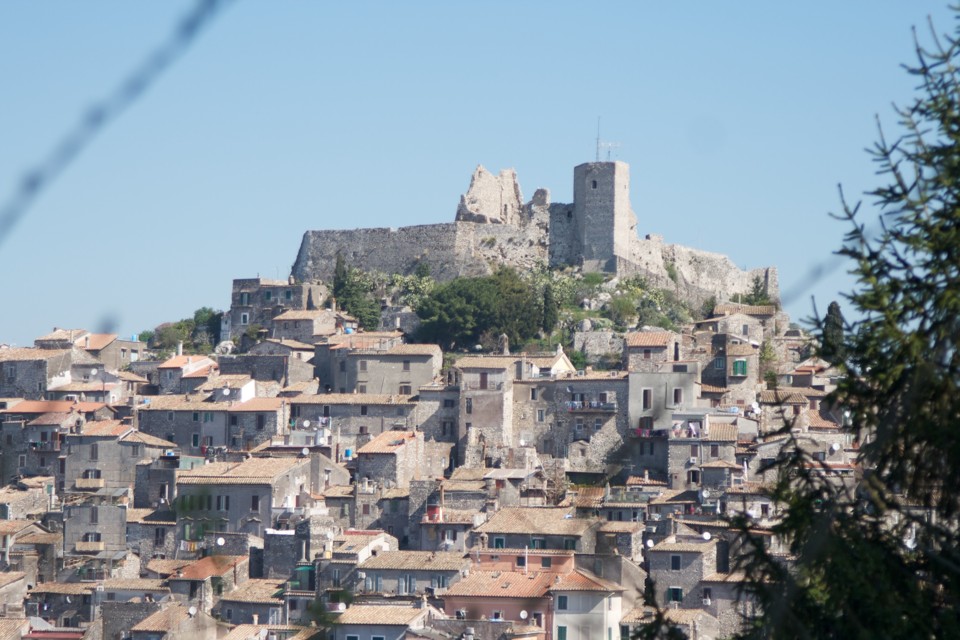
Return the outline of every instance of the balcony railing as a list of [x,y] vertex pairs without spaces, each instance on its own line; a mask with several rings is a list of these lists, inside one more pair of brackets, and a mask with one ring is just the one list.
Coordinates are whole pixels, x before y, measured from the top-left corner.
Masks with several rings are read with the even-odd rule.
[[583,401],[568,401],[567,406],[568,412],[617,412],[617,402]]
[[75,488],[83,490],[105,488],[105,480],[102,478],[77,478],[75,481]]
[[81,553],[99,552],[105,550],[104,542],[100,541],[77,541],[75,544],[75,548],[76,552]]

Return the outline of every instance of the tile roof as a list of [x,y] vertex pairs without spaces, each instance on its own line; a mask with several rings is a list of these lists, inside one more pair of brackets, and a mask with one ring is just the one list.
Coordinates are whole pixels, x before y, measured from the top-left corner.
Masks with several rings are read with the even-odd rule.
[[42,349],[25,347],[0,348],[0,362],[16,362],[42,360],[49,360],[58,357],[64,356],[71,353],[72,349]]
[[442,357],[443,353],[440,347],[435,344],[398,344],[387,350],[386,355],[420,355]]
[[725,393],[729,390],[725,387],[721,387],[705,383],[700,383],[701,391],[703,393]]
[[303,460],[292,457],[280,457],[276,458],[250,458],[239,463],[231,462],[219,462],[202,465],[189,470],[181,471],[177,478],[178,485],[228,484],[272,484],[276,478],[288,472],[298,465],[303,464]]
[[164,580],[160,579],[138,578],[117,578],[104,580],[102,583],[105,590],[125,590],[150,592],[171,591]]
[[457,368],[464,369],[508,369],[514,366],[520,358],[519,356],[465,356],[458,359],[454,364]]
[[724,316],[739,313],[750,315],[771,316],[776,313],[776,307],[773,305],[748,305],[732,303],[724,303],[714,306],[714,316]]
[[315,635],[318,629],[314,628],[310,628],[293,625],[281,625],[243,624],[235,627],[229,631],[230,632],[219,640],[261,640],[269,636],[271,632],[284,632],[278,635],[285,640],[307,640]]
[[228,408],[221,404],[204,401],[205,396],[163,395],[165,396],[149,396],[142,399],[146,402],[136,407],[137,411],[218,411],[225,412]]
[[13,535],[19,533],[25,529],[37,523],[36,521],[24,519],[12,519],[10,520],[0,520],[0,535]]
[[314,352],[315,348],[315,345],[310,344],[288,338],[274,339],[276,338],[267,338],[264,342],[281,346],[288,347],[294,350],[298,350]]
[[700,609],[679,609],[667,609],[664,613],[664,617],[669,621],[679,625],[691,625],[702,617],[711,615]]
[[706,541],[697,542],[691,541],[677,541],[675,537],[671,536],[648,550],[648,552],[683,552],[704,553],[718,542],[716,538]]
[[357,450],[356,454],[391,454],[396,452],[403,446],[416,439],[416,433],[412,431],[391,430],[383,432],[361,447]]
[[5,587],[17,581],[25,578],[25,572],[17,571],[5,571],[0,573],[0,588]]
[[20,640],[24,634],[28,632],[31,624],[29,618],[0,618],[0,640]]
[[487,522],[481,525],[475,530],[479,533],[542,534],[577,536],[581,535],[593,525],[595,521],[570,517],[573,511],[567,508],[547,507],[506,507],[493,514]]
[[764,390],[759,393],[759,402],[762,404],[808,404],[808,400],[803,394],[792,391]]
[[44,582],[36,584],[30,592],[32,594],[37,593],[61,595],[83,595],[92,593],[96,585],[88,582],[81,583],[77,582],[70,583],[58,582]]
[[207,378],[212,375],[214,375],[218,369],[218,365],[214,364],[207,364],[191,372],[183,374],[181,378],[189,379]]
[[163,609],[152,614],[130,628],[130,631],[137,632],[167,632],[174,631],[179,625],[190,617],[188,606],[181,604],[171,604]]
[[118,334],[89,334],[74,341],[75,346],[90,351],[98,351],[103,349],[113,342],[118,338]]
[[403,395],[373,394],[351,394],[329,393],[297,396],[289,399],[291,404],[340,405],[403,405],[412,404],[411,396]]
[[701,579],[702,582],[729,583],[741,583],[746,581],[747,577],[745,573],[741,572],[735,572],[733,573],[714,573],[706,576]]
[[808,424],[811,429],[817,429],[840,430],[840,424],[831,418],[826,412],[820,411],[808,411]]
[[708,433],[702,436],[702,440],[713,441],[737,442],[738,438],[738,428],[735,424],[723,423],[710,423]]
[[188,566],[195,562],[194,560],[172,559],[162,559],[156,558],[149,560],[146,566],[147,570],[158,574],[162,576],[168,576],[176,574],[177,570]]
[[403,604],[356,604],[349,607],[337,617],[336,624],[341,625],[374,625],[397,626],[407,626],[416,621],[419,616],[425,614],[426,610],[405,603]]
[[606,533],[633,533],[642,530],[645,526],[639,522],[613,521],[607,521],[600,526],[599,531]]
[[625,339],[625,345],[628,347],[657,347],[664,348],[668,346],[670,342],[676,338],[676,334],[669,332],[664,332],[635,332],[626,334]]
[[626,486],[666,486],[667,482],[663,480],[656,480],[656,479],[638,476],[629,476],[626,481]]
[[589,509],[592,508],[599,508],[602,504],[605,492],[604,487],[582,487],[577,490],[577,494],[571,500],[571,504],[576,507]]
[[283,321],[314,320],[326,317],[335,317],[336,313],[326,309],[320,309],[310,310],[306,309],[298,310],[289,310],[273,318],[273,321]]
[[18,545],[34,544],[45,545],[51,544],[58,545],[62,543],[63,539],[63,534],[53,532],[49,533],[45,532],[38,532],[24,535],[24,536],[17,538],[16,543]]
[[624,588],[614,582],[599,577],[585,570],[580,569],[576,569],[568,574],[563,574],[559,582],[555,581],[549,590],[554,591],[586,591],[619,592],[624,591]]
[[176,515],[173,511],[150,508],[127,508],[126,513],[127,524],[171,525],[176,525]]
[[25,400],[18,403],[12,408],[3,410],[1,413],[19,415],[35,414],[40,415],[47,413],[61,412],[66,413],[73,412],[86,413],[96,411],[107,406],[105,403],[97,402],[82,402],[70,400],[55,401],[49,400]]
[[27,426],[59,426],[71,419],[75,419],[80,414],[69,412],[49,412],[41,415],[34,419],[27,422]]
[[121,438],[120,441],[124,442],[139,443],[148,446],[169,449],[175,449],[179,447],[174,443],[146,433],[134,430]]
[[246,374],[219,374],[210,379],[200,387],[200,391],[213,391],[225,388],[232,389],[238,389],[243,387],[253,381],[252,377]]
[[84,329],[67,329],[56,327],[54,327],[53,331],[50,333],[37,338],[34,340],[47,342],[52,341],[66,341],[73,342],[85,335],[90,333]]
[[120,436],[127,432],[132,430],[132,426],[119,420],[99,420],[88,422],[82,426],[80,436]]
[[261,603],[266,604],[283,604],[283,598],[284,580],[270,579],[249,579],[234,590],[221,596],[221,602]]
[[233,405],[229,409],[230,412],[267,412],[276,411],[282,407],[285,401],[281,398],[277,397],[255,397],[245,402]]
[[141,376],[129,371],[120,371],[116,373],[118,379],[129,382],[145,383],[149,383],[149,380]]
[[532,571],[528,573],[509,571],[471,571],[469,575],[455,583],[446,591],[446,597],[470,596],[520,598],[532,598],[543,597],[559,578],[559,574]]
[[170,579],[199,580],[203,580],[209,577],[223,575],[232,570],[238,565],[246,560],[246,556],[216,555],[210,555],[195,561],[190,564],[179,569],[179,573],[174,574]]
[[181,369],[188,365],[201,364],[207,366],[216,363],[206,356],[196,355],[182,355],[171,357],[158,366],[158,369]]
[[412,551],[400,550],[402,551],[382,551],[361,563],[358,568],[363,570],[376,569],[419,570],[458,571],[470,565],[470,559],[460,552],[446,552]]

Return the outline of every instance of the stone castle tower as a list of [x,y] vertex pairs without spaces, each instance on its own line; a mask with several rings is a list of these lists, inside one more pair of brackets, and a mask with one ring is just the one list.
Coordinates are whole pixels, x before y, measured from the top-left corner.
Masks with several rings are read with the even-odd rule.
[[624,161],[584,163],[574,168],[574,204],[573,212],[575,233],[580,245],[579,256],[584,271],[594,271],[617,272],[618,262],[629,257],[631,239],[636,237],[637,220],[629,202],[629,189],[630,183],[629,166]]

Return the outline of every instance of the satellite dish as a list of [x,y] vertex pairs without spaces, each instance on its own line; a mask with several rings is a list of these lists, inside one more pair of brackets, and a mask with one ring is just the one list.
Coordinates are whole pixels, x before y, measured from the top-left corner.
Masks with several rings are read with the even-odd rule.
[[830,446],[830,450],[835,453],[836,452],[840,450],[840,444],[835,442]]
[[90,371],[90,375],[93,376],[97,376],[99,372],[99,370],[95,368]]
[[646,542],[647,549],[648,548],[653,548],[654,544],[655,544],[653,540],[652,539],[648,539]]
[[195,606],[191,606],[188,610],[188,613],[190,617],[192,617],[196,615],[198,610]]
[[226,388],[222,389],[222,395],[225,396],[229,396],[230,394],[230,390],[229,388]]
[[216,544],[219,546],[223,546],[225,543],[225,539],[222,537],[218,537],[216,541]]
[[704,531],[702,535],[703,540],[708,541],[713,537],[709,531]]
[[301,451],[302,455],[305,456],[309,455],[309,448],[305,447],[303,447]]
[[527,619],[529,614],[526,610],[521,610],[519,614],[522,620],[526,620]]
[[519,444],[520,447],[524,447],[525,445],[525,441],[524,439],[520,439]]
[[912,550],[916,548],[917,544],[917,543],[915,538],[911,538],[907,540],[904,543],[907,548]]
[[711,494],[709,490],[705,488],[702,491],[702,495],[703,499],[709,499]]
[[302,421],[302,423],[304,427],[309,427],[311,424],[310,420],[308,419]]
[[72,601],[71,597],[69,595],[65,597],[65,601],[68,603],[71,603]]

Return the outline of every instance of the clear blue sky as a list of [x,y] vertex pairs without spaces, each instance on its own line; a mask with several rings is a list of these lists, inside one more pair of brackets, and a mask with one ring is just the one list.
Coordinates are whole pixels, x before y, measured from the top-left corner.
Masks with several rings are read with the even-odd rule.
[[[593,159],[598,115],[602,118],[602,138],[621,144],[612,157],[631,164],[633,205],[641,234],[658,233],[673,242],[727,254],[742,267],[775,265],[788,292],[839,246],[845,227],[827,216],[838,209],[837,184],[854,196],[878,183],[865,150],[876,137],[874,115],[893,127],[892,102],[906,103],[915,83],[899,66],[913,57],[911,25],[922,29],[931,14],[940,32],[954,30],[946,1],[752,2],[271,2],[246,0],[229,5],[189,51],[147,93],[98,137],[39,198],[0,248],[0,342],[26,345],[55,326],[130,333],[189,315],[198,307],[226,308],[234,277],[287,277],[305,229],[395,226],[450,221],[475,166],[516,169],[526,199],[539,187],[549,187],[554,201],[570,201],[573,166]],[[0,204],[8,199],[26,171],[38,164],[92,103],[102,99],[163,40],[191,2],[3,2],[0,13]],[[840,270],[786,300],[794,319],[810,315],[813,294],[821,310],[852,283]]]

